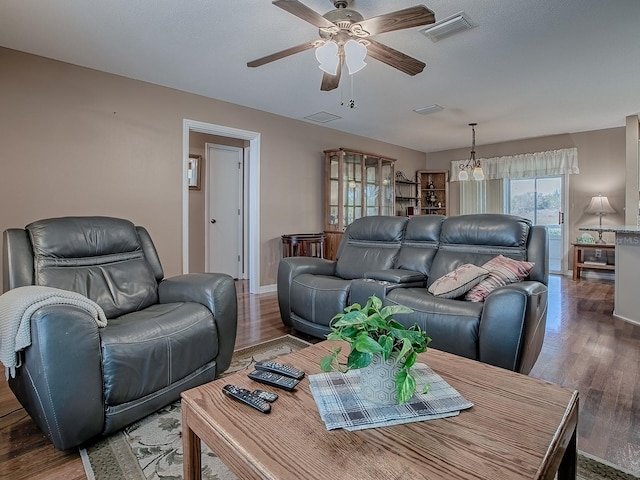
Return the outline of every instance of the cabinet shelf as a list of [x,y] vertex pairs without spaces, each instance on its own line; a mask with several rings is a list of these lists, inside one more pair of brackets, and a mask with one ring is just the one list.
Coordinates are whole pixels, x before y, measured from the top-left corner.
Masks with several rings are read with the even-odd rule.
[[426,214],[439,214],[448,216],[449,212],[448,208],[449,202],[449,184],[448,171],[444,170],[421,170],[416,172],[416,179],[419,186],[420,200],[420,212]]

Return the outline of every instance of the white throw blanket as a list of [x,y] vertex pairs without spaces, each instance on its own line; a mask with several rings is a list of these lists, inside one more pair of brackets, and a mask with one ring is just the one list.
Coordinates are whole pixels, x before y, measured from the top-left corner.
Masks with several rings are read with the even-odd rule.
[[99,305],[86,297],[75,292],[44,286],[25,286],[10,290],[0,296],[0,361],[5,367],[7,380],[10,375],[15,378],[15,369],[20,366],[17,352],[31,345],[30,318],[41,307],[52,305],[72,305],[80,307],[93,317],[99,327],[106,327],[107,319],[103,310]]

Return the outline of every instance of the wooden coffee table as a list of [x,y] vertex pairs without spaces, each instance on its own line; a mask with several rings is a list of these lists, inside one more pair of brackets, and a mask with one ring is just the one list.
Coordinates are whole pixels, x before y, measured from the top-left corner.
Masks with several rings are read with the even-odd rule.
[[[575,479],[576,463],[576,430],[578,418],[578,393],[540,380],[431,349],[420,358],[475,406],[455,417],[352,432],[341,430],[328,431],[320,417],[306,377],[292,393],[255,383],[247,378],[247,372],[239,372],[182,393],[184,479],[201,479],[200,441],[204,441],[221,460],[242,479],[401,479],[552,479],[557,471],[559,479]],[[228,382],[250,389],[261,388],[276,391],[281,397],[273,404],[271,414],[264,414],[226,397],[221,389]],[[319,373],[318,361],[337,343],[324,341],[279,359],[311,374]]]

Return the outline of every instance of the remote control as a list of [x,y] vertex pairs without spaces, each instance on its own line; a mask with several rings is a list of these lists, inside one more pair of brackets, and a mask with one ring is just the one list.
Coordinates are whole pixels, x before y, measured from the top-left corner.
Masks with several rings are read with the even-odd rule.
[[246,389],[233,385],[228,384],[223,387],[224,393],[234,399],[244,403],[263,413],[270,413],[271,408],[271,404]]
[[305,377],[305,372],[287,364],[280,363],[273,361],[260,361],[255,363],[255,368],[258,370],[269,371],[278,374],[294,378],[300,380]]
[[252,380],[289,391],[292,391],[299,382],[299,380],[293,378],[267,371],[259,370],[255,370],[247,376]]
[[278,399],[278,394],[274,392],[270,392],[263,390],[257,389],[251,392],[264,400],[265,400],[270,403],[272,403]]

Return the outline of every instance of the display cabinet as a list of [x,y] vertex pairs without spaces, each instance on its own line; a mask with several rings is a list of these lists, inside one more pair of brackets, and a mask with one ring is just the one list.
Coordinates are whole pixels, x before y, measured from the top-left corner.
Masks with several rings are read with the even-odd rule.
[[418,200],[418,183],[406,177],[403,171],[397,171],[395,175],[395,194],[396,214],[399,216],[411,216],[420,214],[417,208]]
[[440,171],[432,170],[420,170],[416,172],[416,179],[419,188],[420,202],[419,208],[422,214],[434,214],[449,215],[449,172],[445,170]]
[[326,236],[326,258],[334,259],[340,241],[345,228],[356,219],[364,216],[379,215],[395,215],[394,172],[395,159],[388,158],[369,153],[340,148],[325,151],[325,222],[324,229]]

